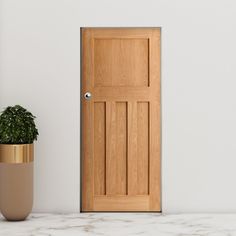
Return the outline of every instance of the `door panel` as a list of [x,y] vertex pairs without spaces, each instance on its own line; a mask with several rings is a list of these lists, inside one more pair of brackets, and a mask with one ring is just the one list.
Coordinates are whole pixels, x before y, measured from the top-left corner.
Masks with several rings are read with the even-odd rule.
[[106,111],[106,106],[105,102],[95,102],[94,105],[94,137],[98,137],[94,140],[94,194],[97,195],[104,195],[105,193],[105,161],[106,153],[105,155],[106,147],[105,139],[106,135],[105,133],[106,129],[106,119],[105,121],[106,115],[105,117]]
[[94,39],[94,54],[95,68],[94,66],[95,74],[94,80],[95,82],[95,87],[106,86],[148,86],[148,39]]
[[161,211],[160,200],[160,28],[84,28],[82,32],[82,95],[89,91],[92,95],[91,99],[87,100],[82,96],[82,211]]

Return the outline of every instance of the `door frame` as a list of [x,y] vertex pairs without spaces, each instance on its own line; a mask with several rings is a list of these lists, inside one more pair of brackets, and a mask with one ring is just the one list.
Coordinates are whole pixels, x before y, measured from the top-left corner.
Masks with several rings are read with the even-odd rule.
[[82,147],[82,140],[83,136],[82,129],[82,108],[83,94],[82,90],[83,76],[83,69],[82,62],[83,64],[82,45],[82,30],[91,28],[98,29],[150,29],[152,28],[161,30],[160,31],[160,86],[160,95],[159,93],[160,101],[160,211],[150,211],[152,212],[144,211],[113,211],[115,212],[109,211],[91,211],[91,213],[120,213],[118,212],[127,213],[162,213],[162,159],[162,26],[129,26],[125,27],[121,26],[122,27],[118,26],[111,27],[113,26],[106,27],[108,26],[102,27],[104,26],[98,27],[94,26],[84,26],[80,27],[80,128],[79,126],[80,132],[79,130],[80,136],[79,134],[80,140],[80,213],[89,213],[88,211],[84,212],[82,209],[82,169],[83,165],[82,164],[83,160],[82,155],[83,152]]

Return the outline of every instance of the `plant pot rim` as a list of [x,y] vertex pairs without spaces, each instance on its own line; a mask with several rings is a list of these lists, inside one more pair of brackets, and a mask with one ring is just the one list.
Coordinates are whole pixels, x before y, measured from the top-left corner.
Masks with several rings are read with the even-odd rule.
[[8,146],[13,145],[18,145],[16,146],[20,145],[18,146],[23,145],[31,145],[35,143],[29,143],[15,144],[9,144],[5,143],[7,144],[3,143],[0,143],[0,145],[10,145]]
[[31,144],[0,144],[0,163],[17,164],[24,163],[28,163],[33,161],[34,159],[34,147],[33,143]]

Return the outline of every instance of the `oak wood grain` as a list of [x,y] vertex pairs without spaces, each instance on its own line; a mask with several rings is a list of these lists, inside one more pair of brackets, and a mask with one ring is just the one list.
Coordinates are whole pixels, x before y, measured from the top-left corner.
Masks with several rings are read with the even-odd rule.
[[[82,33],[82,141],[82,211],[161,211],[161,141],[160,60],[160,28],[83,28]],[[91,100],[84,100],[83,95],[86,91],[92,94]]]

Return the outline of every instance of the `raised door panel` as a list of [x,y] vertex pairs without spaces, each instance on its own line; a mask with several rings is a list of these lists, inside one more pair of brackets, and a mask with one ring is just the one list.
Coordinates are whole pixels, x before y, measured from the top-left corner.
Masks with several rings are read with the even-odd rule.
[[94,82],[96,87],[107,86],[148,86],[148,45],[148,39],[94,39],[94,59],[95,63],[94,72],[95,70]]

